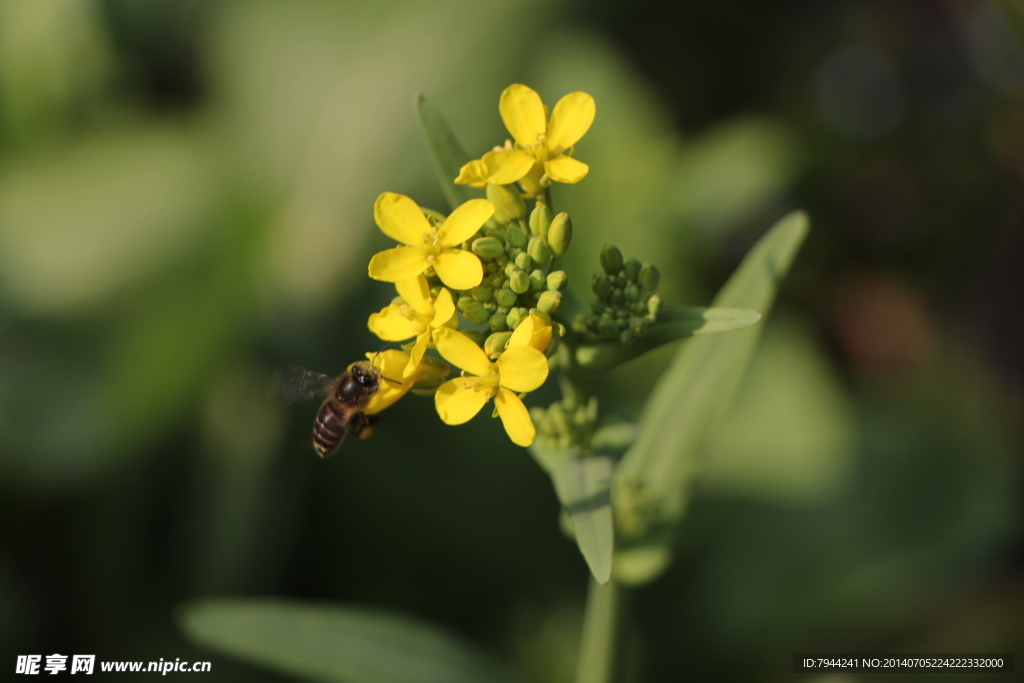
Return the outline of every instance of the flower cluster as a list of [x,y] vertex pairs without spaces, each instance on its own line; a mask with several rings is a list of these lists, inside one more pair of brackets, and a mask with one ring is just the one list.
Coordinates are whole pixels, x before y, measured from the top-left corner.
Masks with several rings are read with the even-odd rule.
[[575,331],[593,338],[611,340],[616,339],[625,344],[645,335],[656,321],[661,305],[660,297],[655,293],[660,279],[659,271],[652,264],[642,264],[635,258],[624,259],[620,250],[612,245],[605,245],[599,257],[603,272],[595,274],[592,281],[592,289],[596,297],[591,303],[591,312],[578,314],[573,320],[572,326]]
[[[563,97],[549,116],[538,94],[528,87],[516,84],[503,91],[499,103],[500,115],[515,140],[463,166],[455,182],[486,190],[486,198],[468,200],[446,216],[418,206],[412,198],[386,191],[375,202],[374,218],[382,232],[400,244],[373,256],[367,270],[372,279],[394,283],[397,295],[389,305],[370,316],[367,327],[385,342],[404,342],[402,348],[367,355],[385,379],[366,412],[380,412],[409,391],[434,394],[436,410],[445,424],[465,424],[493,399],[495,412],[514,444],[530,446],[538,433],[522,398],[542,385],[550,374],[548,361],[566,327],[556,319],[567,277],[560,264],[572,238],[572,224],[567,213],[552,214],[548,189],[551,182],[576,183],[587,174],[588,166],[572,158],[573,146],[589,128],[596,112],[592,96],[578,92]],[[449,364],[463,371],[451,380]],[[432,348],[441,358],[427,355]],[[529,211],[526,200],[534,200]]]

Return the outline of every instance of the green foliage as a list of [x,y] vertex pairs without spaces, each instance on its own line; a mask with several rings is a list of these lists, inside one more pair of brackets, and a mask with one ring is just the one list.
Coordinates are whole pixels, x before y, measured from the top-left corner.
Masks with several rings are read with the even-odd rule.
[[595,579],[601,584],[607,583],[611,577],[613,546],[613,519],[611,505],[611,481],[613,462],[610,457],[604,456],[579,457],[575,452],[562,457],[551,473],[557,495],[572,524],[572,529],[577,543]]
[[481,193],[466,185],[457,185],[453,182],[462,166],[471,160],[470,156],[464,151],[448,124],[438,111],[429,103],[424,95],[418,94],[414,103],[414,110],[421,134],[430,156],[438,182],[449,204],[449,208],[453,209],[472,198],[480,196]]
[[184,605],[179,614],[180,625],[188,636],[200,644],[268,667],[283,673],[328,683],[514,683],[515,679],[509,672],[482,653],[435,627],[411,618],[378,610],[305,604],[274,600],[207,600]]
[[[648,399],[640,419],[637,439],[618,466],[614,483],[616,505],[623,502],[623,508],[616,511],[618,519],[629,531],[632,541],[652,553],[649,537],[656,537],[654,548],[663,547],[668,538],[664,528],[677,522],[685,511],[689,485],[697,467],[698,450],[726,408],[740,381],[760,335],[760,327],[753,327],[714,339],[697,339],[680,349]],[[808,231],[806,214],[794,212],[781,219],[755,246],[715,298],[713,306],[749,308],[767,315],[778,289]],[[655,561],[648,573],[637,573],[629,578],[634,582],[643,582],[654,578],[662,561]]]
[[762,318],[758,311],[732,308],[713,308],[666,306],[659,312],[658,320],[645,335],[627,344],[604,342],[583,344],[577,347],[576,360],[581,366],[594,370],[605,370],[629,361],[665,344],[692,336],[732,331],[755,324]]

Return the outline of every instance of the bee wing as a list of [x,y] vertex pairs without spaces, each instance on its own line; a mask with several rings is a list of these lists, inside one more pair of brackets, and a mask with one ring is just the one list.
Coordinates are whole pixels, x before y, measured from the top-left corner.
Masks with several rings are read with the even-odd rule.
[[324,393],[335,381],[335,377],[296,367],[273,372],[268,390],[268,395],[271,400],[284,403],[290,405],[310,400]]

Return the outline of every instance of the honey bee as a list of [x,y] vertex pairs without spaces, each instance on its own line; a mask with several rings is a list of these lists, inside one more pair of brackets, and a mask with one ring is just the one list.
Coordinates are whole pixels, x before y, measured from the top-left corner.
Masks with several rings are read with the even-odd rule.
[[360,438],[366,438],[372,435],[374,426],[383,420],[382,416],[365,414],[365,409],[372,396],[376,393],[383,378],[379,370],[369,362],[364,361],[352,364],[347,371],[335,378],[323,374],[295,368],[275,381],[271,392],[289,403],[311,399],[329,390],[328,397],[321,406],[315,421],[313,431],[313,447],[321,458],[328,457],[338,449],[350,431]]

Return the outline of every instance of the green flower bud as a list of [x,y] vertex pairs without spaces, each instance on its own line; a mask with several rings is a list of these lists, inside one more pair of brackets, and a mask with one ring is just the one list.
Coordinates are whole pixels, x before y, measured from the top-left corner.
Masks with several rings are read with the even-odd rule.
[[440,225],[446,220],[446,216],[435,210],[421,207],[421,210],[428,220],[433,225]]
[[626,300],[632,302],[638,302],[641,296],[641,291],[639,285],[631,282],[627,287],[625,291],[625,296]]
[[511,247],[511,246],[507,248],[507,253],[510,259],[514,261],[524,250],[518,247]]
[[624,297],[623,290],[618,288],[612,289],[609,300],[614,306],[617,306],[623,302]]
[[489,322],[490,329],[497,332],[507,330],[508,328],[506,320],[506,314],[502,313],[499,308],[499,311],[491,315]]
[[559,291],[563,289],[567,281],[567,276],[565,272],[561,270],[555,271],[548,274],[546,280],[547,289],[554,291]]
[[521,270],[516,270],[510,277],[510,289],[517,294],[523,294],[529,290],[530,283],[529,276]]
[[526,316],[522,315],[520,308],[513,308],[508,314],[506,318],[506,322],[509,328],[515,330]]
[[578,333],[585,333],[588,329],[588,316],[584,313],[579,313],[572,319],[571,326],[572,330]]
[[481,285],[470,290],[470,294],[474,300],[482,303],[490,301],[493,296],[493,290],[489,287]]
[[495,207],[493,218],[501,224],[507,224],[526,215],[525,203],[513,185],[498,185],[488,184],[486,188],[486,197]]
[[546,312],[538,308],[533,308],[529,310],[529,315],[535,315],[540,318],[542,322],[546,325],[551,325],[552,321],[550,315]]
[[537,307],[542,311],[549,313],[556,311],[560,305],[561,299],[561,292],[553,291],[544,291],[538,299]]
[[592,281],[592,290],[597,297],[602,300],[607,300],[611,293],[611,284],[607,276],[603,274],[594,274]]
[[623,265],[623,273],[627,279],[634,282],[637,281],[638,276],[641,269],[641,263],[635,258],[631,257],[626,259]]
[[647,309],[649,314],[656,319],[661,306],[661,299],[656,293],[655,295],[650,296],[647,303]]
[[550,225],[547,236],[547,243],[552,253],[556,256],[560,256],[564,254],[568,248],[571,241],[572,233],[572,226],[571,221],[567,213],[561,212],[555,216]]
[[624,289],[627,284],[626,278],[620,274],[609,277],[613,287]]
[[502,255],[505,249],[501,242],[496,237],[480,237],[473,241],[471,247],[472,252],[481,258],[494,259]]
[[467,306],[474,302],[473,298],[469,296],[460,296],[456,302],[456,308],[460,311],[464,312]]
[[488,302],[484,303],[484,307],[488,310],[489,313],[493,313],[498,309],[497,305],[493,300]]
[[645,335],[649,332],[651,324],[649,319],[637,316],[631,316],[629,319],[629,328],[635,337],[641,337]]
[[504,233],[501,228],[496,225],[485,224],[485,228],[482,235],[486,236],[493,237],[502,243],[503,247],[506,243]]
[[391,305],[400,306],[405,303],[403,299],[399,296],[395,296],[391,301]]
[[504,266],[509,263],[510,259],[506,253],[503,253],[495,259],[496,263],[503,267]]
[[619,340],[621,344],[626,345],[630,344],[634,339],[633,334],[628,330],[623,330],[619,336]]
[[482,304],[473,300],[462,312],[464,317],[472,324],[477,325],[482,324],[488,321],[490,314]]
[[597,328],[601,336],[609,339],[617,337],[620,331],[618,325],[610,318],[603,317],[599,320]]
[[599,300],[591,300],[591,307],[595,314],[599,314],[604,313],[607,307],[606,307],[605,303]]
[[544,288],[546,284],[546,280],[543,271],[539,269],[534,269],[530,274],[530,286],[531,290],[538,291]]
[[551,257],[551,251],[545,241],[540,238],[534,237],[529,240],[528,253],[537,264],[547,263]]
[[533,260],[528,253],[523,252],[518,255],[515,260],[515,264],[522,270],[527,272],[531,270],[533,266]]
[[509,225],[506,231],[506,240],[507,244],[513,247],[524,248],[528,245],[529,238],[525,231],[521,228],[520,224],[517,222]]
[[509,262],[505,267],[503,271],[506,278],[510,278],[516,271],[521,270],[514,262]]
[[497,292],[495,298],[499,306],[508,308],[514,305],[517,299],[516,293],[506,287]]
[[653,291],[657,289],[660,279],[660,274],[657,268],[650,264],[645,264],[641,269],[638,276],[638,282],[646,291]]
[[646,301],[641,300],[634,303],[631,308],[632,312],[638,315],[641,315],[647,312],[647,306]]
[[506,331],[504,332],[496,332],[487,337],[483,345],[483,350],[491,359],[495,359],[503,352],[508,341],[511,336],[511,332]]
[[610,275],[616,275],[623,268],[623,258],[621,252],[616,246],[609,244],[605,244],[600,254],[599,260],[604,271]]
[[529,220],[529,226],[533,235],[538,237],[545,238],[548,236],[549,227],[552,221],[552,217],[550,209],[542,202],[538,201],[530,215]]

